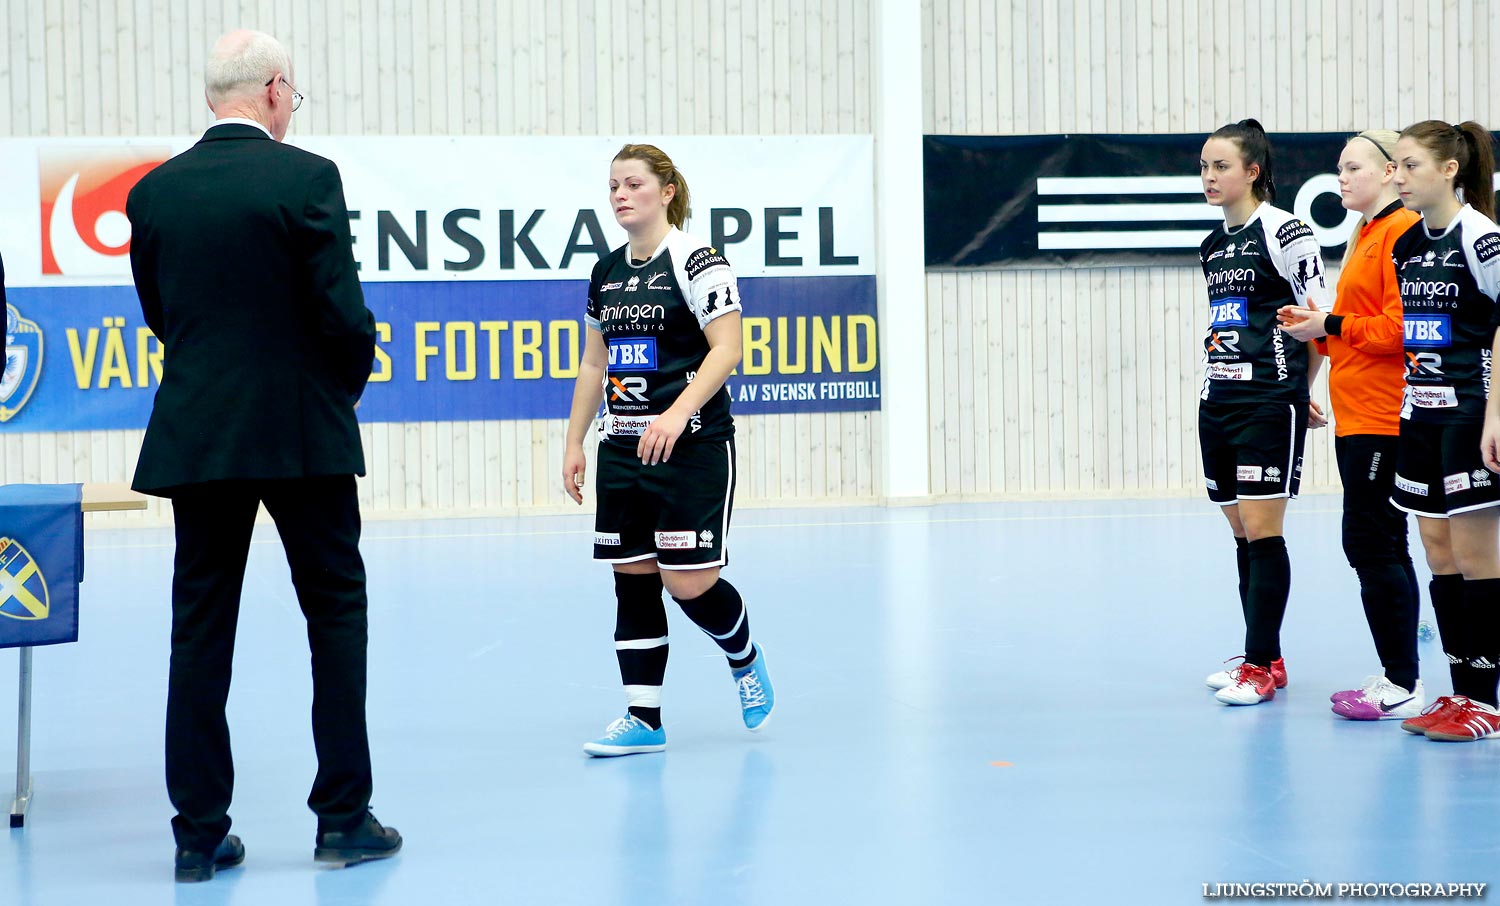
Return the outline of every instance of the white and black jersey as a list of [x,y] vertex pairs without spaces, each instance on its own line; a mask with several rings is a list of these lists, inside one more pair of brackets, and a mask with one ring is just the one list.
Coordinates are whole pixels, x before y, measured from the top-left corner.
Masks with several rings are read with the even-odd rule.
[[1328,310],[1329,298],[1319,244],[1308,225],[1291,214],[1263,202],[1244,225],[1230,230],[1221,224],[1201,243],[1200,260],[1207,284],[1210,319],[1204,342],[1206,372],[1201,398],[1217,402],[1306,402],[1309,398],[1307,378],[1308,354],[1305,344],[1281,332],[1276,311],[1284,305],[1294,304]]
[[1396,240],[1392,252],[1403,306],[1406,364],[1406,394],[1401,416],[1413,421],[1447,424],[1482,422],[1491,378],[1491,346],[1497,323],[1496,297],[1500,292],[1500,227],[1466,204],[1443,232],[1434,235],[1421,220]]
[[[633,444],[655,418],[667,410],[695,377],[710,349],[703,329],[716,318],[742,308],[735,278],[727,260],[719,251],[673,227],[653,255],[643,263],[630,261],[627,244],[603,257],[593,269],[587,303],[586,326],[601,332],[609,353],[604,397],[607,411],[599,426],[603,438]],[[734,436],[728,391],[721,388],[691,419],[679,441],[725,441]]]

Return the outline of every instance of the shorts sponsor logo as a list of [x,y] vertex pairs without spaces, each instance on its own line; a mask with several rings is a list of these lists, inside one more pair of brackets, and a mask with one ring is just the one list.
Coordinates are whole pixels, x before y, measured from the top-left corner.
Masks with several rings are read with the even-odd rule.
[[698,546],[701,548],[709,548],[713,547],[714,539],[714,535],[712,531],[704,530],[699,533],[699,541]]
[[1218,483],[1214,479],[1205,477],[1205,481],[1206,485],[1209,490],[1218,490]]
[[1428,348],[1450,346],[1452,341],[1451,326],[1451,315],[1405,315],[1404,320],[1405,346]]
[[1492,485],[1493,475],[1486,469],[1475,469],[1470,475],[1472,482],[1474,488],[1487,488]]
[[1277,467],[1273,466],[1265,469],[1264,474],[1264,480],[1267,482],[1280,482],[1282,475],[1282,471]]
[[617,338],[608,340],[608,371],[655,371],[658,365],[656,339],[651,337],[643,338]]
[[1425,497],[1428,496],[1428,485],[1411,481],[1398,474],[1396,474],[1394,483],[1397,489],[1413,495]]
[[1247,327],[1249,323],[1248,316],[1248,300],[1243,297],[1227,297],[1211,303],[1211,326],[1215,328],[1230,326]]
[[594,545],[607,546],[620,546],[621,542],[619,533],[596,533],[594,540]]
[[1456,389],[1449,387],[1419,387],[1408,387],[1410,400],[1412,405],[1422,408],[1457,408]]
[[660,550],[674,550],[691,549],[695,547],[695,534],[690,531],[678,531],[674,532],[655,532],[654,537],[656,547]]
[[1444,491],[1448,494],[1454,494],[1471,488],[1471,480],[1469,474],[1465,473],[1460,473],[1453,475],[1445,476],[1444,481]]
[[1239,465],[1236,470],[1236,477],[1238,481],[1247,482],[1259,482],[1263,480],[1263,471],[1261,467],[1257,466],[1253,466]]
[[1245,381],[1251,380],[1251,373],[1252,365],[1248,363],[1235,364],[1211,363],[1207,367],[1207,377],[1211,380],[1222,380]]

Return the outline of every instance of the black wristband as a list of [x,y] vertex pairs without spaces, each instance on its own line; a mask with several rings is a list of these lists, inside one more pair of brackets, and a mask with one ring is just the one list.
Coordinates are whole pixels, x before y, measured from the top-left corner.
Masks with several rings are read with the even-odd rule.
[[1341,336],[1343,316],[1330,314],[1326,316],[1324,324],[1325,332],[1331,336]]

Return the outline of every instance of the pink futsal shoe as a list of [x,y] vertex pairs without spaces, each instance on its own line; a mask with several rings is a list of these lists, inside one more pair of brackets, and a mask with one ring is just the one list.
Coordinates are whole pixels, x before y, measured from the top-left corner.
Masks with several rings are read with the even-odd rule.
[[1363,689],[1345,693],[1336,693],[1342,697],[1335,700],[1331,709],[1334,714],[1347,719],[1364,721],[1397,719],[1404,720],[1420,716],[1425,703],[1425,693],[1421,680],[1417,681],[1415,689],[1410,691],[1392,682],[1383,675],[1372,679]]

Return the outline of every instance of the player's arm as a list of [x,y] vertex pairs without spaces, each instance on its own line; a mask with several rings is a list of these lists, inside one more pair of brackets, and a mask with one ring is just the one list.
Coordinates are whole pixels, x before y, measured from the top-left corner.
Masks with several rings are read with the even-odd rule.
[[603,386],[608,356],[602,333],[591,324],[585,331],[585,344],[577,375],[567,429],[562,477],[565,492],[580,505],[583,501],[582,490],[586,474],[586,459],[583,449],[583,441],[603,399]]

